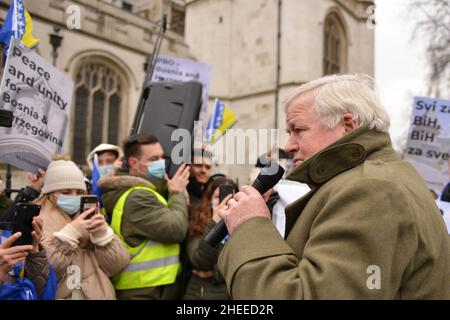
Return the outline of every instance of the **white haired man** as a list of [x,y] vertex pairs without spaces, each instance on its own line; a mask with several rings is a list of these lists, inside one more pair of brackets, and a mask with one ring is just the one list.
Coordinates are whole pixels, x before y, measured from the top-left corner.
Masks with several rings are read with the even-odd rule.
[[372,78],[364,75],[327,76],[301,86],[286,101],[286,122],[289,139],[285,150],[294,154],[294,166],[287,179],[309,184],[310,192],[286,208],[286,235],[284,240],[272,224],[263,199],[254,188],[245,185],[219,213],[232,234],[219,258],[219,267],[226,280],[229,291],[234,299],[450,299],[450,241],[442,218],[425,184],[413,167],[398,156],[392,148],[388,132],[389,120],[377,97]]

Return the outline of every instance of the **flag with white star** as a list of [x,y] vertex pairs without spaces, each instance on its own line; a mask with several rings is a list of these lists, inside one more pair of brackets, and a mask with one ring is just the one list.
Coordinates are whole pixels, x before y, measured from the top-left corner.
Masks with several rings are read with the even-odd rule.
[[3,25],[0,31],[0,42],[6,43],[5,52],[7,54],[9,47],[12,36],[22,41],[27,47],[32,48],[39,44],[40,40],[36,38],[32,35],[33,26],[31,17],[25,8],[21,0],[12,0],[7,16]]

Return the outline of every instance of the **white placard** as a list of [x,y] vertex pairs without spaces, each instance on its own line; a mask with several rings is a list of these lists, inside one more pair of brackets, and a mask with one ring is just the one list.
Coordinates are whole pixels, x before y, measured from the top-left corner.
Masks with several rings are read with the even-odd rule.
[[285,212],[285,208],[292,203],[307,194],[310,190],[309,186],[295,181],[281,179],[274,188],[274,191],[278,192],[280,198],[274,206],[272,211],[272,221],[275,225],[283,238],[285,235],[285,227],[286,221]]
[[60,153],[63,146],[69,121],[73,87],[73,81],[30,49],[24,46],[19,40],[12,38],[7,61],[4,71],[0,92],[0,108],[13,111],[14,116],[12,128],[0,128],[0,162],[5,162],[27,171],[36,172],[38,168],[47,168],[54,154]]
[[448,178],[448,160],[450,152],[450,100],[441,100],[422,97],[415,97],[414,102],[408,139],[404,155],[404,159],[412,163],[419,172],[429,187],[439,193],[447,182]]

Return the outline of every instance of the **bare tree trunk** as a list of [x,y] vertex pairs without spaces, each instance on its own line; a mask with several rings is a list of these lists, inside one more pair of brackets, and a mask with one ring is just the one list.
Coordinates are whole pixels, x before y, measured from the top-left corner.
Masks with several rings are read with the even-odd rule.
[[415,13],[418,13],[421,17],[417,23],[412,39],[416,39],[420,35],[424,36],[428,42],[426,49],[429,69],[428,76],[428,94],[431,96],[440,97],[441,94],[446,94],[450,93],[450,0],[414,0],[410,5],[410,10]]

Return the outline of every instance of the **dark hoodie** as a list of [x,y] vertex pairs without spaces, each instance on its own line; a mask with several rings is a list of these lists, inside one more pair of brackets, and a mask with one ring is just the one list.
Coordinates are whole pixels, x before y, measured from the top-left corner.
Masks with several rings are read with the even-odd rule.
[[[128,245],[134,247],[140,245],[143,241],[150,240],[162,243],[181,243],[185,238],[188,227],[188,214],[186,200],[183,194],[179,192],[173,192],[168,194],[168,205],[167,207],[160,203],[154,195],[144,190],[134,190],[128,196],[124,206],[124,210],[121,227],[121,231],[125,241]],[[160,182],[163,180],[151,182],[143,178],[127,175],[119,176],[107,176],[100,179],[99,185],[103,192],[103,204],[108,215],[111,216],[114,208],[118,200],[123,193],[132,187],[139,186],[144,186],[152,188],[163,195],[167,193],[165,183]],[[150,299],[178,299],[183,295],[181,284],[182,279],[178,277],[176,282],[171,285],[128,290],[116,290],[117,298],[125,300]],[[160,184],[156,187],[155,188],[155,184]]]
[[189,195],[189,200],[190,205],[194,205],[200,201],[203,196],[205,189],[205,185],[200,184],[196,179],[195,177],[190,177],[189,182],[187,186],[187,190]]
[[450,202],[450,181],[446,186],[442,192],[440,200],[442,201],[449,202]]

